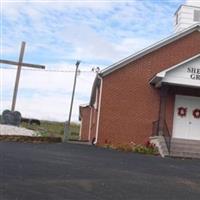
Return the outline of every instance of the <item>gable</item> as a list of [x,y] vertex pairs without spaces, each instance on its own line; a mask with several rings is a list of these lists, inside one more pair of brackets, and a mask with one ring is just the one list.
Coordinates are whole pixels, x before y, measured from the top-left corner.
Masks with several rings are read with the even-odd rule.
[[151,83],[153,83],[158,87],[162,85],[163,83],[166,84],[166,83],[170,85],[180,85],[196,87],[200,87],[200,54],[198,54],[198,55],[174,66],[169,68],[169,69],[159,72],[152,80]]
[[[132,80],[132,84],[135,84],[137,81],[137,84],[143,84],[143,83],[148,85],[149,80],[151,80],[154,75],[162,70],[164,70],[191,57],[200,53],[200,25],[195,25],[197,26],[191,28],[187,31],[181,32],[177,35],[164,40],[148,48],[120,61],[117,63],[101,71],[97,76],[94,82],[90,100],[90,105],[93,105],[95,97],[97,87],[99,86],[101,81],[104,80],[104,87],[115,84],[117,82],[122,81],[126,81],[129,76]],[[108,82],[108,84],[105,83]]]
[[144,56],[149,54],[163,47],[180,39],[196,31],[200,31],[200,24],[196,24],[178,33],[174,34],[169,37],[146,48],[116,63],[104,69],[100,72],[100,76],[103,77],[108,75],[117,70],[126,66],[132,62],[143,57]]

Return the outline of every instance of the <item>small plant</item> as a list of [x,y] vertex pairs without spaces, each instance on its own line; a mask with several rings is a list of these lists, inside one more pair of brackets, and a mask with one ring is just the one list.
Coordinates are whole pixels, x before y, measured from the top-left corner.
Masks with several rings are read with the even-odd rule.
[[128,144],[122,144],[116,145],[114,146],[109,140],[109,143],[106,139],[105,141],[105,145],[102,147],[106,148],[113,149],[120,151],[127,152],[133,152],[137,153],[148,154],[157,155],[158,153],[157,147],[153,144],[152,144],[148,141],[143,145],[137,145],[133,142],[132,142]]
[[148,141],[144,144],[146,145],[136,145],[134,149],[134,152],[138,153],[147,154],[154,154],[152,155],[158,154],[158,150],[156,146],[153,144],[152,144]]
[[117,150],[125,152],[133,152],[134,146],[133,146],[130,144],[120,144],[122,145],[118,145],[116,148]]

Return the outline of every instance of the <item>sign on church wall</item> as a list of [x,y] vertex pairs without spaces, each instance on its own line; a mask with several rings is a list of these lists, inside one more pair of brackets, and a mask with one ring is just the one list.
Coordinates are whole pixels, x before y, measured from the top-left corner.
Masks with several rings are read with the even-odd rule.
[[187,71],[190,75],[190,78],[194,80],[200,80],[200,68],[190,67],[189,68],[188,66]]
[[197,87],[200,87],[200,58],[197,58],[193,60],[178,67],[167,72],[166,73],[165,78],[164,76],[163,82],[165,82],[180,85],[185,85]]

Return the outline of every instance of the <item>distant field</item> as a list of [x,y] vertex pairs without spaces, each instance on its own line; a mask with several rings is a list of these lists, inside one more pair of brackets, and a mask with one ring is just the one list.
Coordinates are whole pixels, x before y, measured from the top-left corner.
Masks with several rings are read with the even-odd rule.
[[[34,125],[36,124],[31,125],[27,123],[22,122],[21,126],[26,128],[29,129],[38,131],[43,136],[59,137],[63,137],[64,131],[64,123],[62,122],[45,121],[41,121],[41,125]],[[76,123],[71,123],[70,132],[70,139],[74,140],[79,139],[79,135],[80,125]]]

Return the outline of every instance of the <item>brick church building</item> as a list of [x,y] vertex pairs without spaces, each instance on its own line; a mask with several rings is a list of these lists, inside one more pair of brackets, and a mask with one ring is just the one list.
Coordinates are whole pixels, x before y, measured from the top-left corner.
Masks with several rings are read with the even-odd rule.
[[[114,145],[134,143],[139,144],[144,144],[148,139],[156,140],[156,144],[164,151],[161,147],[165,143],[168,148],[167,141],[171,141],[171,148],[175,148],[172,143],[189,144],[200,147],[200,25],[200,7],[191,5],[181,5],[175,14],[175,33],[169,37],[106,68],[98,73],[94,82],[91,96],[89,104],[84,106],[80,106],[80,115],[81,123],[80,140],[89,141],[99,145],[110,144]],[[197,152],[193,152],[200,155],[200,148]],[[177,152],[177,156],[181,154],[181,152]]]

